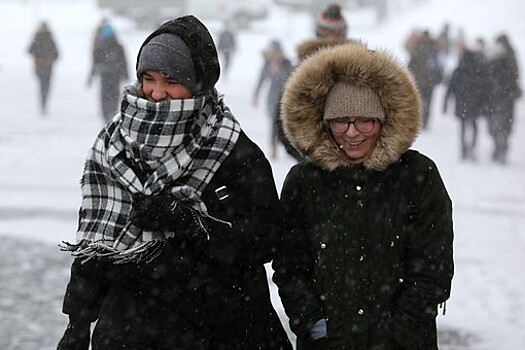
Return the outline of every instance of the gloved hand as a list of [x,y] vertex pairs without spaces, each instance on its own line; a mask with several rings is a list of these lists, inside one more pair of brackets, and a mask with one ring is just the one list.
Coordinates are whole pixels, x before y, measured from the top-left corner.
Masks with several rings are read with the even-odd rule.
[[70,320],[64,334],[60,340],[57,346],[57,350],[88,350],[90,341],[90,321],[83,319],[70,317]]
[[130,220],[136,226],[149,231],[173,231],[182,236],[193,235],[202,229],[200,226],[196,215],[190,207],[176,200],[174,196],[170,194],[164,194],[152,196],[148,196],[141,194],[135,194],[133,198],[132,206],[130,214]]
[[312,340],[318,340],[326,337],[327,335],[327,327],[326,320],[324,319],[319,319],[313,326],[310,330],[309,333]]
[[143,229],[152,231],[163,230],[167,228],[167,219],[173,214],[171,210],[175,202],[173,196],[165,194],[161,195],[149,196],[142,194],[135,194],[133,197],[132,205],[130,213],[130,220],[134,225]]

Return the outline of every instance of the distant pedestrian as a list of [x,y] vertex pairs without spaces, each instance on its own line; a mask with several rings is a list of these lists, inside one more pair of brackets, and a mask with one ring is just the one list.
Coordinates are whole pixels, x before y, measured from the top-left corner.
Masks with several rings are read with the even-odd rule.
[[340,4],[329,4],[319,15],[315,23],[315,33],[318,38],[321,37],[333,36],[334,37],[346,37],[348,30],[348,25],[346,20],[342,14],[342,10]]
[[[354,40],[347,38],[348,32],[348,25],[346,19],[342,16],[341,7],[337,4],[331,4],[318,16],[314,30],[315,37],[306,40],[302,42],[297,46],[296,53],[299,64],[305,59],[319,50],[348,43]],[[280,140],[287,153],[298,162],[304,160],[304,155],[292,145],[287,134],[282,126],[281,109],[281,102],[277,106],[276,115],[279,125],[279,130]],[[282,96],[283,88],[280,88],[281,93],[278,100],[282,101]]]
[[445,22],[438,36],[437,41],[442,55],[446,57],[449,53],[450,49],[450,24],[447,22]]
[[235,35],[233,30],[230,24],[225,23],[224,27],[220,34],[218,42],[218,51],[222,58],[223,68],[225,74],[229,71],[232,59],[237,49],[237,45]]
[[92,61],[94,61],[101,43],[102,39],[102,33],[105,27],[109,25],[111,29],[112,28],[107,17],[102,17],[93,34],[92,42],[91,57]]
[[458,66],[454,70],[448,83],[448,87],[444,99],[444,114],[447,110],[448,101],[453,98],[455,102],[455,108],[454,113],[461,123],[460,131],[461,149],[461,160],[476,160],[475,148],[477,143],[478,135],[478,119],[484,112],[484,106],[487,95],[487,73],[484,58],[481,53],[466,49],[460,59]]
[[408,67],[414,76],[421,95],[423,106],[423,115],[422,126],[424,130],[428,127],[431,111],[433,93],[435,86],[441,82],[443,75],[443,66],[440,57],[440,53],[439,46],[436,40],[432,38],[428,30],[424,30],[415,43],[411,51],[409,64]]
[[128,78],[128,74],[127,61],[124,49],[118,40],[115,32],[113,28],[109,23],[105,23],[100,30],[97,30],[98,35],[94,39],[93,59],[90,73],[88,79],[88,86],[90,86],[94,77],[100,76],[100,92],[102,115],[105,123],[110,121],[116,113],[120,96],[121,88],[121,83],[125,82]]
[[39,84],[40,108],[43,115],[47,113],[47,107],[53,69],[55,63],[58,58],[58,50],[52,33],[46,21],[40,23],[28,49],[28,53],[33,57],[35,71]]
[[253,106],[258,106],[259,96],[265,84],[269,87],[267,88],[266,110],[268,115],[271,119],[271,158],[277,158],[277,147],[280,141],[280,131],[281,127],[278,113],[277,112],[283,86],[285,81],[292,69],[292,62],[285,56],[279,40],[272,40],[268,48],[263,52],[264,62],[260,72],[259,77],[253,96],[252,102]]
[[494,143],[492,158],[495,162],[503,164],[507,163],[507,158],[509,147],[509,138],[513,128],[515,109],[515,101],[523,94],[519,84],[519,69],[515,52],[506,34],[502,34],[496,38],[495,45],[491,48],[488,66],[490,83],[489,114],[488,125],[489,123],[489,131]]

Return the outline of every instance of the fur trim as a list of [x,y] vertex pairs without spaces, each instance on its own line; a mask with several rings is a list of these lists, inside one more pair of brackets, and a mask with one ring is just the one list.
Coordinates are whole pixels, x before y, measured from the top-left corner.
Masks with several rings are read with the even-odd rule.
[[385,51],[371,51],[363,43],[351,42],[322,49],[305,59],[287,81],[282,101],[281,117],[286,135],[294,147],[319,166],[330,171],[342,166],[352,165],[355,161],[350,160],[335,144],[331,136],[323,127],[323,111],[327,94],[337,81],[343,81],[355,84],[367,84],[377,93],[386,112],[386,116],[378,142],[370,157],[363,162],[364,167],[375,170],[384,170],[410,148],[420,131],[421,113],[421,101],[413,78],[407,69],[391,55]]
[[345,38],[335,37],[326,37],[322,38],[318,38],[306,41],[302,43],[296,48],[298,60],[302,61],[314,53],[320,50],[320,49],[332,47],[339,45],[345,44],[353,41]]

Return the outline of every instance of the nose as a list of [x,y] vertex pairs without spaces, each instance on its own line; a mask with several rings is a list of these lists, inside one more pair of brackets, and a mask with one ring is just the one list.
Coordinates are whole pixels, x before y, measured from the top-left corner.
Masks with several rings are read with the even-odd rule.
[[159,84],[155,84],[155,85],[150,95],[153,100],[156,101],[161,101],[165,99],[166,99],[167,93],[163,86]]
[[356,128],[354,123],[351,123],[349,126],[348,130],[346,131],[346,135],[349,137],[354,137],[359,135],[360,133]]

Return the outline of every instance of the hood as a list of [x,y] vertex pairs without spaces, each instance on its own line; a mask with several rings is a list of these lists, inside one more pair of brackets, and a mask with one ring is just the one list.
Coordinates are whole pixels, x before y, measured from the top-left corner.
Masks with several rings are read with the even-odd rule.
[[196,94],[201,95],[206,93],[212,89],[219,78],[220,73],[220,69],[216,46],[210,33],[204,24],[195,17],[191,15],[187,15],[168,21],[164,23],[147,37],[141,46],[137,55],[137,59],[136,68],[138,69],[139,58],[143,47],[153,38],[161,34],[166,33],[174,34],[181,38],[190,50],[195,69],[196,77]]
[[331,47],[351,42],[353,42],[349,39],[338,37],[323,37],[321,38],[316,38],[305,41],[298,45],[296,49],[297,55],[298,60],[302,62],[308,57],[318,51],[322,49]]
[[369,85],[379,97],[386,114],[380,137],[370,157],[362,163],[367,169],[384,170],[410,148],[420,132],[421,110],[421,101],[414,80],[409,72],[400,62],[387,52],[369,50],[363,43],[349,42],[349,43],[321,49],[304,60],[287,81],[282,101],[281,116],[285,133],[293,146],[314,163],[323,168],[330,171],[342,166],[355,165],[344,152],[338,148],[330,134],[323,129],[323,114],[326,96],[337,81]]

